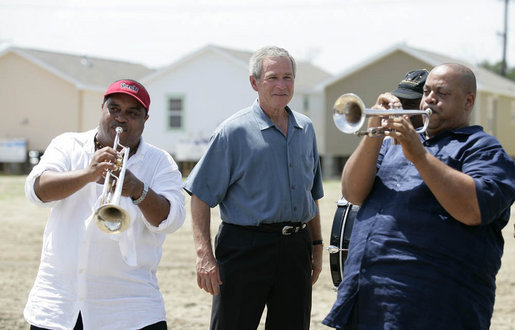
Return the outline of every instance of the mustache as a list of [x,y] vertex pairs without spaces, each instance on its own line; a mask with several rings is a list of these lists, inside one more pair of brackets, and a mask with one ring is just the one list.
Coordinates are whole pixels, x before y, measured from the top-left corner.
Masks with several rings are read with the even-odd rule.
[[426,110],[430,109],[434,114],[436,112],[434,108],[435,107],[429,106],[431,105],[424,104],[424,107],[423,105],[422,110]]
[[128,130],[128,126],[126,125],[121,124],[117,123],[115,124],[110,125],[110,129],[116,130],[117,126],[118,127],[122,128],[123,132],[127,132]]

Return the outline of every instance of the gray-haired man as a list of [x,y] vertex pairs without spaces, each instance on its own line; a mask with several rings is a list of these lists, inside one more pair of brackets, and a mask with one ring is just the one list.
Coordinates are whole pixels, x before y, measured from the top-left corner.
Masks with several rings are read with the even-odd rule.
[[[317,202],[323,195],[319,158],[313,125],[309,118],[291,110],[287,105],[293,96],[295,72],[295,61],[286,50],[276,47],[266,47],[257,51],[250,60],[250,84],[259,95],[253,105],[236,113],[224,122],[212,137],[208,149],[185,182],[185,190],[192,195],[191,204],[194,236],[197,254],[197,279],[199,287],[214,295],[211,322],[211,329],[256,329],[265,306],[267,306],[267,329],[308,329],[310,324],[311,296],[312,285],[318,278],[322,265],[322,246],[319,211]],[[210,230],[210,208],[219,205],[222,220],[216,240],[214,255],[211,245]]]

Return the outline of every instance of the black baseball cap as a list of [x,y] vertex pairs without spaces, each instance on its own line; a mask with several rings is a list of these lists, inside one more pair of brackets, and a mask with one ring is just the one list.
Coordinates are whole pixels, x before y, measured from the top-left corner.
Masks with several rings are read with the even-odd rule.
[[393,90],[391,93],[395,96],[400,98],[409,99],[417,99],[422,97],[423,93],[423,87],[425,83],[427,77],[429,73],[426,69],[421,69],[419,70],[414,70],[407,73],[402,81],[398,85],[397,89]]

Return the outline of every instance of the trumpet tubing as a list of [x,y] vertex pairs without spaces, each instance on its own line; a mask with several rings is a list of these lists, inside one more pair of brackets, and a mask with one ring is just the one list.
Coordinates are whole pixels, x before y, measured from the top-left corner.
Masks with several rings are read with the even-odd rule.
[[336,126],[341,131],[348,134],[354,134],[359,136],[366,135],[373,137],[378,137],[385,136],[385,133],[389,130],[379,127],[371,127],[366,131],[359,131],[363,124],[366,117],[374,117],[409,116],[420,115],[424,116],[424,126],[417,129],[417,133],[421,133],[425,132],[429,123],[429,118],[432,112],[431,110],[406,110],[402,109],[384,110],[366,109],[363,101],[356,95],[352,93],[348,93],[340,96],[336,101],[333,108],[333,119]]
[[117,177],[112,171],[107,171],[104,183],[103,190],[100,201],[100,205],[95,211],[93,217],[98,228],[105,233],[113,234],[122,232],[128,228],[130,223],[130,218],[127,212],[123,208],[119,206],[129,153],[129,148],[119,144],[119,137],[123,130],[121,127],[116,127],[116,134],[113,146],[113,149],[117,150],[120,145],[122,148],[121,152],[122,158],[121,162],[117,162],[117,166],[120,170],[120,171]]

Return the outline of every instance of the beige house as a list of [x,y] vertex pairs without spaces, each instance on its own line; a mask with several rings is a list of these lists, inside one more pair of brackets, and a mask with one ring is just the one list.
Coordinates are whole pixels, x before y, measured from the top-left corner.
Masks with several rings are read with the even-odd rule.
[[[219,124],[239,110],[251,105],[257,97],[257,93],[250,86],[248,65],[252,52],[225,48],[213,45],[207,45],[144,78],[142,81],[149,90],[152,101],[151,114],[145,128],[144,137],[148,142],[155,144],[171,153],[175,160],[183,163],[190,162],[190,167],[199,160],[207,147],[209,139]],[[312,92],[317,85],[332,75],[308,62],[297,61],[297,72],[295,80],[295,93],[289,104],[292,109],[307,115],[316,123],[316,116],[322,114],[320,106],[313,101]],[[189,172],[184,163],[183,172],[183,176]]]
[[110,83],[116,80],[129,77],[137,79],[153,72],[143,65],[118,61],[21,48],[8,48],[0,52],[0,111],[3,118],[0,122],[0,140],[6,141],[19,138],[26,140],[27,150],[44,151],[53,137],[61,133],[71,131],[84,131],[97,126],[104,91]]
[[413,48],[403,45],[399,45],[388,49],[365,61],[350,70],[328,80],[317,87],[319,93],[323,96],[324,120],[319,126],[324,127],[318,134],[324,172],[325,176],[339,176],[344,163],[358,144],[360,138],[353,135],[344,134],[337,129],[332,119],[334,102],[342,94],[352,92],[360,96],[368,108],[372,107],[380,93],[393,90],[408,71],[424,68],[429,70],[436,65],[450,62],[461,63],[472,69],[477,78],[478,92],[473,113],[472,124],[481,125],[489,133],[497,137],[508,153],[515,158],[515,83],[478,66],[431,52]]
[[[0,109],[3,119],[0,123],[0,155],[2,151],[2,141],[21,139],[26,142],[26,149],[43,151],[54,136],[67,131],[85,131],[97,125],[103,92],[110,83],[118,79],[129,78],[140,80],[149,90],[152,99],[151,116],[144,134],[146,141],[162,147],[175,156],[180,156],[177,146],[182,141],[206,140],[216,126],[234,111],[249,104],[255,96],[248,84],[247,63],[251,53],[209,45],[162,69],[154,71],[142,65],[112,60],[20,48],[8,48],[0,52]],[[360,138],[342,133],[335,127],[332,117],[334,101],[343,93],[353,92],[360,96],[368,107],[372,106],[380,93],[394,89],[407,71],[422,68],[430,69],[437,64],[448,62],[464,62],[437,54],[401,45],[390,48],[335,77],[308,63],[299,63],[295,97],[290,104],[292,108],[308,115],[314,122],[325,177],[339,176],[345,161],[358,144]],[[478,80],[478,93],[472,124],[478,124],[497,137],[511,156],[515,158],[515,83],[476,66],[464,63],[474,71]],[[180,128],[170,119],[180,113]],[[235,91],[229,105],[226,95],[228,90]],[[197,159],[185,157],[184,161]],[[176,104],[182,105],[178,111]]]
[[[13,47],[0,52],[0,96],[3,101],[1,107],[4,120],[0,124],[0,171],[2,171],[2,141],[26,141],[26,150],[44,151],[53,137],[64,132],[89,130],[97,125],[103,92],[110,83],[118,79],[127,78],[137,79],[146,86],[152,99],[151,114],[144,133],[145,140],[166,149],[180,162],[196,162],[202,154],[204,145],[197,148],[200,142],[207,141],[217,125],[239,109],[250,105],[257,96],[250,86],[248,75],[248,61],[252,53],[208,45],[163,68],[155,71],[138,64],[104,59]],[[320,102],[309,103],[310,95],[316,85],[331,75],[307,62],[299,61],[295,96],[291,103],[295,110],[318,117],[314,122],[321,122]],[[187,148],[178,148],[186,142],[194,142],[186,144]],[[7,170],[13,170],[11,165]]]

